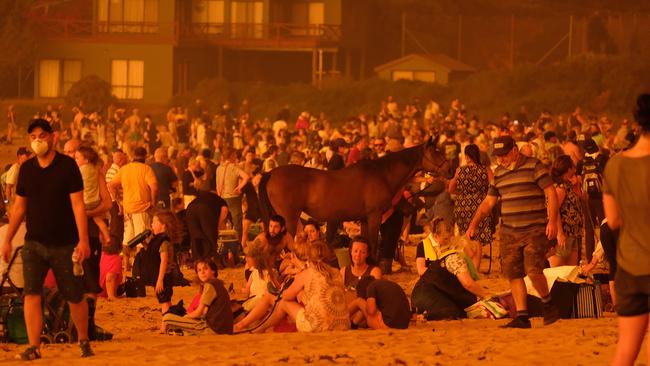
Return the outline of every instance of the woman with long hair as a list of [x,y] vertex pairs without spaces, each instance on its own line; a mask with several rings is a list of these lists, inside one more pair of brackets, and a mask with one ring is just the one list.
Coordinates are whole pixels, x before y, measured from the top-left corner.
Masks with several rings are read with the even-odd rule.
[[[345,330],[350,328],[350,322],[346,305],[343,284],[339,272],[325,263],[324,259],[328,257],[329,248],[324,241],[315,241],[308,245],[306,256],[307,258],[306,269],[298,274],[290,287],[283,293],[282,298],[268,321],[256,331],[261,332],[279,323],[286,316],[295,321],[299,332],[316,332],[336,330]],[[300,303],[297,295],[301,293]]]
[[[482,165],[478,146],[474,144],[470,144],[465,147],[464,152],[466,165],[458,167],[454,176],[450,181],[448,189],[449,193],[456,194],[456,199],[454,207],[454,215],[455,221],[458,226],[460,234],[464,235],[468,228],[474,214],[487,194],[488,188],[493,175],[491,170],[488,166]],[[494,231],[494,227],[491,216],[487,216],[480,222],[473,239],[480,243],[481,246],[473,249],[470,254],[474,266],[478,272],[482,255],[482,247],[492,242]]]
[[573,182],[576,176],[576,167],[569,155],[561,155],[553,162],[551,170],[551,175],[554,182],[556,192],[560,208],[560,215],[558,215],[558,229],[557,242],[554,253],[549,259],[551,267],[566,265],[578,265],[578,248],[582,242],[583,222],[583,214],[580,202],[580,198],[573,188]]

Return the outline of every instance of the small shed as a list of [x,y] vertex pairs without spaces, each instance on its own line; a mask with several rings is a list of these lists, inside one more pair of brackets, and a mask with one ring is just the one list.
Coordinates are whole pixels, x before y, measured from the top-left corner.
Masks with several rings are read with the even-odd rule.
[[474,68],[462,62],[444,54],[410,54],[401,58],[397,59],[376,67],[375,71],[381,79],[396,81],[401,79],[410,80],[415,80],[446,85],[451,81],[462,78],[471,73],[476,71]]

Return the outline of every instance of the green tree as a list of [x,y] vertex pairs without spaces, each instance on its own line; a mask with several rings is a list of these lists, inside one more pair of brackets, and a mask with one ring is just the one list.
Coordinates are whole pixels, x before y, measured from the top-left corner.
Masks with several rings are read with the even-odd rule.
[[31,31],[27,16],[34,0],[0,0],[0,48],[2,55],[0,58],[0,85],[6,86],[0,89],[0,96],[10,94],[14,94],[19,81],[17,78],[19,68],[23,66],[32,67],[32,63],[34,52],[35,40]]
[[115,103],[116,99],[111,90],[111,85],[106,81],[95,75],[89,75],[84,77],[72,85],[66,96],[65,100],[66,104],[70,107],[76,106],[81,108],[86,113],[90,113],[94,112],[101,113],[105,112],[110,105]]

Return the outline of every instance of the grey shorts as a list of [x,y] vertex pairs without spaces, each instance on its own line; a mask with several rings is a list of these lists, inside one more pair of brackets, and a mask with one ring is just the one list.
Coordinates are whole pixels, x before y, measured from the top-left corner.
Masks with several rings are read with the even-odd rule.
[[49,269],[52,269],[59,290],[67,302],[78,303],[83,299],[84,291],[84,283],[82,277],[73,276],[73,265],[71,257],[76,245],[54,246],[48,246],[36,241],[26,241],[22,251],[24,283],[24,295],[41,295],[43,290],[43,284],[46,276]]

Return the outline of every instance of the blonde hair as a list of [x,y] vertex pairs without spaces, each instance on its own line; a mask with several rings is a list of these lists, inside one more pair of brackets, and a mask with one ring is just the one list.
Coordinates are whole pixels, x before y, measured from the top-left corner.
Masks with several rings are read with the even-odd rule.
[[330,284],[334,283],[339,278],[337,277],[338,271],[333,271],[330,266],[323,262],[324,259],[328,258],[331,253],[327,244],[321,240],[316,240],[307,245],[307,260],[311,268],[325,277],[327,283]]

